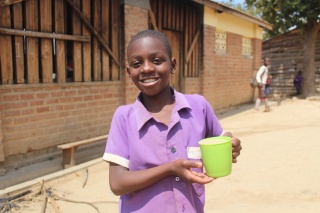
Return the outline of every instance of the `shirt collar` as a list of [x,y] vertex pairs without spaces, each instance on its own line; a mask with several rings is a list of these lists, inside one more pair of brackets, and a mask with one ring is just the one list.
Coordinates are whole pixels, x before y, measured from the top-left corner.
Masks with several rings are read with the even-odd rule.
[[[149,111],[145,108],[141,101],[142,93],[140,92],[134,104],[133,105],[134,113],[137,123],[137,131],[139,131],[143,126],[146,122],[153,118]],[[184,108],[192,109],[186,98],[183,94],[178,92],[171,87],[170,89],[172,93],[175,100],[175,105],[174,109],[175,111],[179,111]]]

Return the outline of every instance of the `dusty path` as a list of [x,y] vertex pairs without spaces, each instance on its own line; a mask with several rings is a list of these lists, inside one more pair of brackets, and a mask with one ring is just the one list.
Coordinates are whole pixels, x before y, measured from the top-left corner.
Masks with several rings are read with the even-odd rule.
[[[297,213],[313,213],[320,212],[320,160],[318,148],[320,133],[320,103],[319,99],[315,101],[305,100],[289,99],[282,102],[280,106],[273,106],[271,113],[256,112],[250,110],[221,119],[222,124],[226,130],[229,130],[242,140],[243,149],[238,163],[233,165],[233,171],[231,175],[214,181],[206,186],[206,213],[228,213],[232,212],[243,213],[255,212],[260,213],[280,212]],[[85,168],[56,179],[46,182],[44,186],[50,189],[52,194],[70,200],[68,201],[56,200],[55,202],[61,213],[78,212],[90,213],[99,212],[88,204],[75,203],[69,201],[84,201],[92,204],[102,212],[117,212],[117,204],[118,198],[111,193],[108,186],[108,163],[101,162],[89,167],[86,185],[82,188],[86,178]],[[35,192],[40,188],[39,185],[34,187],[32,193],[24,197],[26,201],[17,203],[20,209],[11,212],[35,213],[40,211],[44,202],[44,196],[35,196]],[[46,212],[55,212],[51,204],[47,202]]]

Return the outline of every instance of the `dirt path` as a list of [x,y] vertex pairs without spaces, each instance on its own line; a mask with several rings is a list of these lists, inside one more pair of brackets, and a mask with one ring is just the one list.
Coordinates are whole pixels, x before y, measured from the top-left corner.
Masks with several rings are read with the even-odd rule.
[[[255,212],[264,213],[276,212],[305,213],[319,212],[320,194],[320,158],[318,154],[318,147],[320,135],[320,101],[289,99],[282,102],[280,106],[273,106],[270,113],[257,112],[249,110],[220,120],[226,130],[229,130],[242,140],[243,149],[238,163],[233,165],[233,171],[231,175],[214,181],[206,186],[206,200],[205,213],[226,213],[234,212],[241,213]],[[109,189],[108,182],[108,163],[100,162],[88,168],[88,177],[84,168],[78,171],[54,180],[46,182],[44,186],[49,190],[52,195],[61,197],[70,201],[55,200],[55,202],[61,213],[77,212],[92,213],[98,212],[94,207],[87,204],[75,203],[74,201],[84,201],[92,204],[102,212],[117,212],[118,197],[114,196]],[[16,203],[21,208],[11,212],[36,213],[40,212],[44,197],[34,195],[40,186],[34,186],[32,193],[24,197],[25,201]],[[55,212],[52,204],[47,203],[46,212]]]

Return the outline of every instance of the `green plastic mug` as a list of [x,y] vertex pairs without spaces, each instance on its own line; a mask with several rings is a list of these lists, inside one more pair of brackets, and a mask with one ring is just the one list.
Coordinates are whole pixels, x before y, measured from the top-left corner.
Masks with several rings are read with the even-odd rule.
[[232,169],[232,149],[231,138],[226,136],[218,136],[216,137],[212,137],[201,140],[199,142],[202,158],[206,173],[208,176],[216,178],[226,176],[230,174]]

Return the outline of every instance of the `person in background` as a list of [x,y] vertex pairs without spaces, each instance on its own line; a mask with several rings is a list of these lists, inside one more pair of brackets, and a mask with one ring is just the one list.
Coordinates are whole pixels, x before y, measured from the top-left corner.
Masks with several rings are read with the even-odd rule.
[[[270,93],[270,89],[271,85],[272,76],[273,75],[269,74],[267,79],[264,92],[265,94],[265,100],[268,100],[268,97]],[[269,106],[265,108],[264,112],[269,112],[270,110],[270,106]]]
[[296,88],[296,95],[300,95],[302,91],[302,85],[303,79],[302,72],[300,69],[294,79],[293,83],[295,88]]
[[270,59],[267,57],[265,57],[263,61],[264,61],[263,65],[260,67],[256,75],[256,79],[258,84],[258,87],[259,91],[258,96],[256,100],[255,106],[255,110],[258,111],[260,106],[261,102],[264,102],[265,106],[265,112],[269,112],[270,111],[270,107],[268,103],[268,98],[265,91],[268,78],[269,74],[268,67],[270,63]]
[[175,73],[177,67],[175,58],[173,58],[170,44],[166,36],[162,32],[151,30],[146,30],[140,32],[133,37],[127,48],[128,65],[127,70],[128,76],[140,91],[136,101],[132,104],[121,106],[114,113],[103,159],[109,163],[109,182],[112,192],[116,195],[120,195],[119,212],[172,213],[184,212],[193,213],[204,213],[205,191],[204,185],[215,180],[204,173],[198,141],[208,137],[224,135],[232,138],[233,162],[237,162],[237,158],[240,154],[241,146],[240,140],[232,136],[232,134],[224,131],[211,106],[204,97],[196,94],[190,95],[180,93],[169,85],[170,75]]

